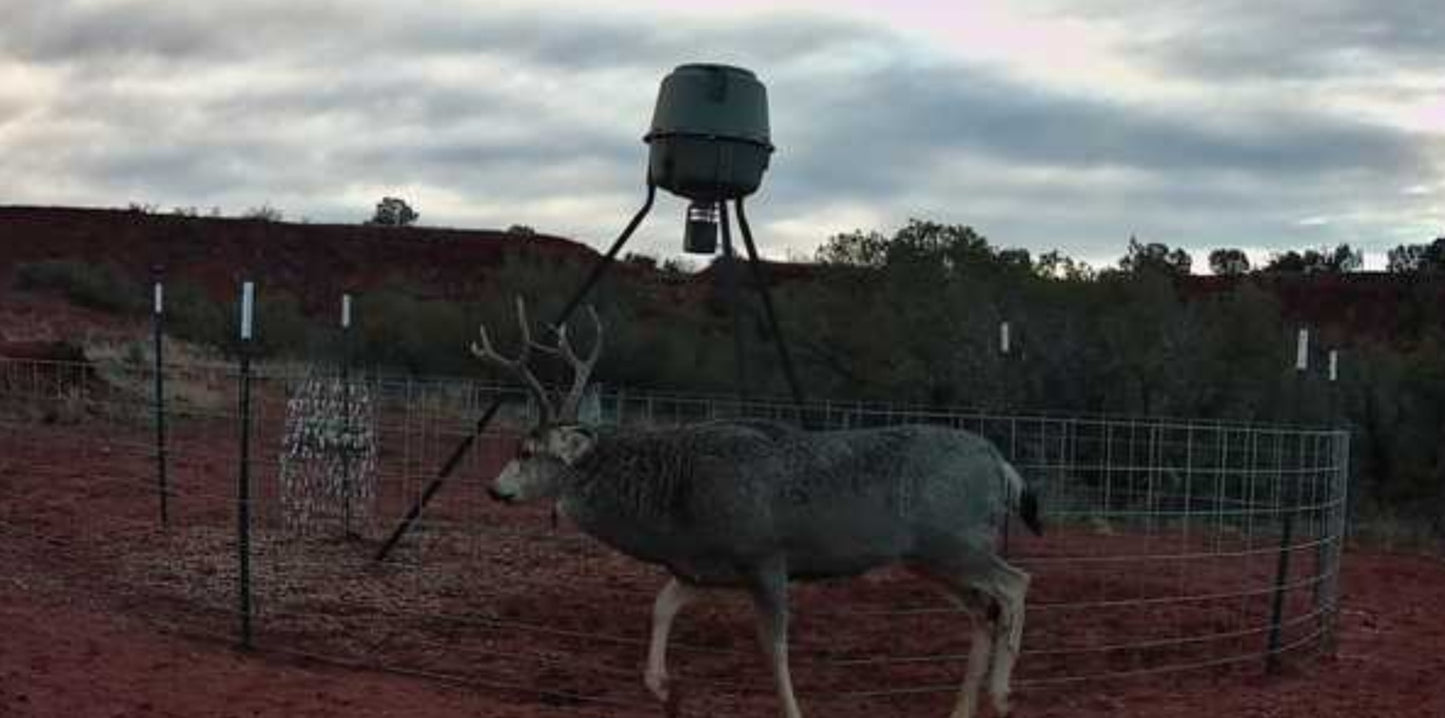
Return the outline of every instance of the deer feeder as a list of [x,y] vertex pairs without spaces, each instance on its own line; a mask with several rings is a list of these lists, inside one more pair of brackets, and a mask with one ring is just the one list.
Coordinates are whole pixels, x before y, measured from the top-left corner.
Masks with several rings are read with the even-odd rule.
[[692,201],[687,213],[686,252],[710,254],[716,251],[718,203],[752,194],[760,185],[774,147],[770,141],[766,89],[750,70],[720,64],[687,64],[676,67],[661,83],[650,132],[643,138],[649,146],[648,182]]
[[[720,239],[726,256],[733,259],[728,203],[733,203],[755,289],[759,294],[800,421],[807,423],[804,399],[771,298],[767,282],[744,211],[744,198],[757,190],[774,148],[770,140],[766,88],[750,70],[725,65],[696,63],[677,66],[661,83],[650,131],[642,138],[649,146],[647,194],[644,203],[564,307],[552,326],[562,326],[601,278],[653,206],[658,186],[691,201],[686,214],[685,250],[690,253],[716,254]],[[498,397],[477,422],[473,433],[463,440],[375,556],[382,561],[417,520],[423,508],[500,410],[503,401]],[[740,395],[747,392],[741,367],[742,334],[736,331]],[[727,282],[729,298],[736,308],[739,302],[735,278]]]

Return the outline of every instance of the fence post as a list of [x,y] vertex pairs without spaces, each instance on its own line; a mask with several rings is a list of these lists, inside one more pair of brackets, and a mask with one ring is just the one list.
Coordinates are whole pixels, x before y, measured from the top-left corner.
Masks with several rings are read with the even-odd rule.
[[1333,544],[1329,559],[1330,565],[1330,586],[1328,594],[1328,608],[1325,646],[1333,652],[1337,647],[1336,625],[1338,620],[1340,587],[1340,569],[1344,545],[1347,535],[1349,501],[1350,433],[1339,429],[1335,434],[1335,466],[1330,479],[1335,486],[1334,493],[1337,504],[1331,520],[1333,524]]
[[[1281,534],[1276,576],[1272,599],[1270,633],[1266,668],[1268,673],[1275,674],[1280,670],[1280,649],[1286,585],[1288,578],[1293,527],[1293,510],[1287,506],[1283,516],[1283,524]],[[1293,497],[1287,497],[1285,501],[1290,501]]]
[[[1320,529],[1316,550],[1316,579],[1314,594],[1315,611],[1320,616],[1322,641],[1325,646],[1333,647],[1330,608],[1334,566],[1331,561],[1334,540],[1342,540],[1342,536],[1332,536],[1334,529],[1334,516],[1330,509],[1320,508]],[[1330,491],[1322,506],[1329,506],[1334,499],[1338,488],[1334,479],[1334,469],[1337,465],[1339,454],[1336,445],[1338,438],[1338,351],[1333,349],[1328,352],[1327,376],[1328,382],[1328,402],[1329,448],[1331,460],[1331,474],[1327,485]],[[1320,476],[1314,476],[1315,481],[1320,481]]]
[[240,355],[240,459],[237,495],[238,596],[240,617],[241,646],[245,649],[253,648],[250,537],[251,524],[250,457],[250,361],[254,307],[254,283],[243,282],[239,347]]
[[158,265],[152,269],[154,275],[153,296],[154,392],[154,399],[157,483],[159,503],[160,520],[163,531],[168,529],[168,495],[164,379],[163,338],[164,331],[163,286],[161,275],[161,269]]
[[[1273,591],[1266,670],[1269,674],[1277,674],[1281,668],[1280,657],[1283,624],[1290,560],[1290,549],[1293,538],[1294,518],[1298,497],[1295,491],[1288,489],[1290,485],[1281,477],[1282,486],[1277,490],[1285,493],[1282,497],[1281,534],[1275,583]],[[1294,382],[1294,419],[1299,423],[1303,418],[1301,409],[1309,362],[1309,329],[1301,328],[1297,340]],[[1297,459],[1303,462],[1302,450]]]
[[[1004,511],[1000,530],[1001,534],[1000,555],[1005,558],[1009,557],[1011,530],[1011,511]],[[1012,464],[1017,465],[1019,461],[1017,449],[1017,416],[1010,414],[1009,419],[1010,433],[1008,455],[1007,459]],[[1008,479],[1000,475],[1000,496],[1007,497],[1009,494]]]
[[340,371],[342,390],[342,410],[343,424],[339,443],[341,454],[341,493],[343,505],[343,535],[347,538],[357,537],[352,528],[352,508],[354,491],[351,462],[353,449],[352,438],[351,396],[352,392],[350,374],[351,352],[351,294],[342,294],[340,323],[342,336]]

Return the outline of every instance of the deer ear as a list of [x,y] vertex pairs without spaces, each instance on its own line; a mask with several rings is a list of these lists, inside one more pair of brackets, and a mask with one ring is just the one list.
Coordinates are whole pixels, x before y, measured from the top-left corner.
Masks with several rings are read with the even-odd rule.
[[579,427],[567,427],[549,433],[548,444],[549,453],[557,457],[570,466],[574,464],[585,456],[591,449],[595,442],[595,436],[590,430]]

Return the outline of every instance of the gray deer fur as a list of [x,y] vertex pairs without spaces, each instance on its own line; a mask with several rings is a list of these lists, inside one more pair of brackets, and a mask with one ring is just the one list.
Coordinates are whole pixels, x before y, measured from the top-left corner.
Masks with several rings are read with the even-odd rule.
[[[665,654],[672,620],[683,606],[710,588],[747,590],[758,609],[760,641],[770,658],[785,717],[800,718],[787,663],[787,587],[788,581],[850,576],[897,563],[941,586],[974,620],[970,659],[953,717],[973,718],[979,686],[986,674],[997,714],[1008,715],[1009,678],[1021,639],[1028,576],[1001,559],[994,546],[1005,515],[1016,510],[1031,530],[1040,531],[1037,502],[1026,484],[989,441],[968,432],[931,425],[814,432],[762,420],[726,420],[665,429],[595,428],[575,424],[575,406],[600,349],[601,324],[591,358],[578,359],[561,328],[556,348],[535,344],[525,332],[526,314],[519,301],[525,351],[519,359],[507,360],[492,349],[484,331],[474,354],[523,371],[532,345],[561,354],[578,369],[572,390],[560,413],[544,408],[545,422],[523,437],[517,457],[502,470],[489,491],[495,499],[510,502],[549,499],[585,533],[636,559],[664,567],[674,576],[657,595],[645,681],[661,700],[669,699]],[[534,390],[534,398],[545,404],[548,397]]]

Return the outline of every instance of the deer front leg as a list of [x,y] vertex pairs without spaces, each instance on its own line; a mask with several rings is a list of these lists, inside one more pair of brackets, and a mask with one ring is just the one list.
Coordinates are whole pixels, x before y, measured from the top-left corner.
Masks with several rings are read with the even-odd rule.
[[794,694],[788,662],[787,629],[788,625],[787,580],[786,570],[767,571],[760,576],[753,587],[752,594],[759,622],[758,630],[760,643],[770,662],[783,712],[784,718],[803,718]]
[[646,686],[661,702],[667,702],[669,697],[667,685],[666,653],[670,630],[674,619],[682,607],[696,598],[698,590],[673,577],[659,592],[654,603],[652,629],[644,679]]

